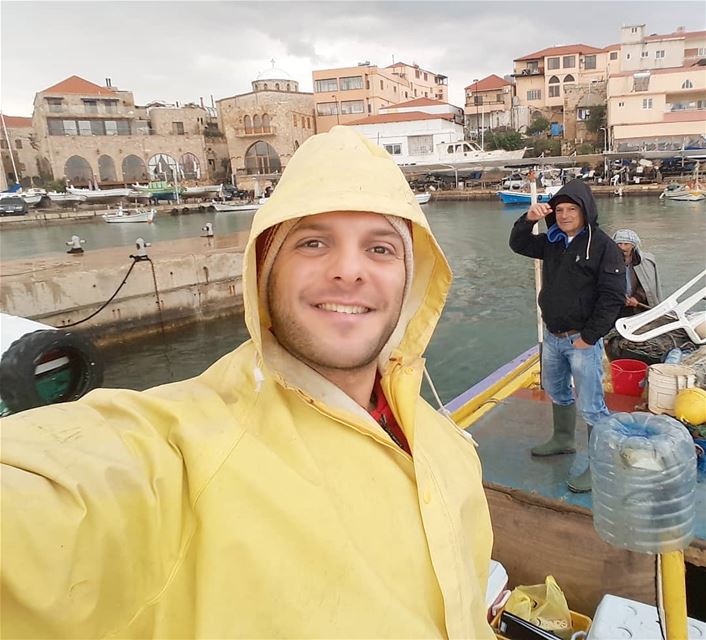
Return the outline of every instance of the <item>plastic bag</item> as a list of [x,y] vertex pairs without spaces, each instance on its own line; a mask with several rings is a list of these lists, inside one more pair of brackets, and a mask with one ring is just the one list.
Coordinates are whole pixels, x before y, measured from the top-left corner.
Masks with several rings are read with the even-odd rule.
[[525,586],[519,586],[514,589],[505,605],[505,610],[518,616],[541,628],[552,632],[564,638],[570,638],[572,629],[570,611],[564,594],[552,576],[547,576],[544,584]]

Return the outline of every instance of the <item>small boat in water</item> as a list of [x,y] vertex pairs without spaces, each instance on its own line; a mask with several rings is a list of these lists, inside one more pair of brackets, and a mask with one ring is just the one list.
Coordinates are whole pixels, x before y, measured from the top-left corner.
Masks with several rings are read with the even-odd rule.
[[[531,201],[531,193],[522,191],[512,190],[501,190],[496,193],[500,198],[504,204],[515,204],[530,205]],[[558,192],[562,185],[560,185],[545,187],[544,192],[537,193],[537,202],[547,202]]]
[[211,204],[217,212],[253,212],[260,208],[264,202],[264,198],[263,201],[257,201],[245,204],[239,204],[235,202],[219,201],[212,200]]
[[696,183],[692,185],[684,185],[677,183],[673,183],[668,185],[660,195],[658,198],[679,201],[700,201],[706,199],[706,193],[699,183]]
[[104,220],[109,223],[135,223],[139,222],[152,223],[154,219],[156,212],[154,208],[150,209],[125,209],[120,205],[117,210],[103,215]]
[[426,193],[419,193],[415,194],[415,198],[417,202],[421,205],[426,204],[430,201],[431,197],[430,193],[424,192]]

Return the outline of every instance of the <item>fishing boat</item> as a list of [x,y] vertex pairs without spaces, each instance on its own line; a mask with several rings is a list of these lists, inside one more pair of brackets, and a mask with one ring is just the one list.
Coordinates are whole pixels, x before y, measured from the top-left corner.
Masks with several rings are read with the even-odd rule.
[[421,205],[426,204],[430,201],[431,197],[431,194],[427,192],[423,193],[419,193],[415,194],[415,198],[417,202]]
[[[528,206],[531,202],[531,193],[522,191],[512,190],[502,190],[495,193],[502,200],[503,204],[520,204]],[[558,192],[561,187],[561,185],[545,187],[544,192],[537,192],[537,202],[547,202]]]
[[264,199],[246,204],[239,204],[235,202],[221,201],[211,200],[211,206],[218,212],[253,212],[260,208],[264,203]]
[[85,198],[87,202],[105,202],[128,197],[132,189],[125,187],[121,188],[97,189],[78,188],[68,185],[66,191],[70,194],[86,197]]
[[118,209],[112,212],[109,212],[103,215],[103,219],[109,223],[152,223],[156,214],[156,210],[154,208],[150,209],[127,209],[119,205]]
[[47,195],[52,202],[67,206],[79,204],[86,201],[86,197],[83,195],[79,195],[70,193],[58,192],[48,192]]
[[7,191],[0,193],[0,200],[9,197],[18,197],[25,201],[28,206],[37,206],[48,193],[43,189],[35,188],[30,188],[29,190],[21,189],[14,191]]
[[155,200],[176,200],[178,195],[181,195],[184,191],[183,187],[177,186],[165,181],[152,181],[147,185],[133,184],[132,189],[139,193],[146,194],[151,198]]
[[222,185],[203,185],[201,186],[195,186],[185,187],[181,195],[185,198],[209,198],[219,194],[222,190]]

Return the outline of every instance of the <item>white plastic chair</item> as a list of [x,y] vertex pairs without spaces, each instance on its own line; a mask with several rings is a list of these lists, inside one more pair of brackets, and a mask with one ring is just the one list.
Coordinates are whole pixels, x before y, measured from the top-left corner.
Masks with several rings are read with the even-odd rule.
[[[630,317],[618,319],[615,324],[616,330],[626,339],[636,343],[644,342],[662,334],[678,329],[684,329],[691,340],[696,344],[706,344],[706,311],[688,312],[691,308],[706,297],[706,284],[680,301],[679,298],[691,289],[702,279],[706,281],[706,269],[699,274],[655,307],[639,314]],[[638,334],[641,328],[663,316],[674,318],[671,322]],[[701,336],[696,329],[701,325]]]

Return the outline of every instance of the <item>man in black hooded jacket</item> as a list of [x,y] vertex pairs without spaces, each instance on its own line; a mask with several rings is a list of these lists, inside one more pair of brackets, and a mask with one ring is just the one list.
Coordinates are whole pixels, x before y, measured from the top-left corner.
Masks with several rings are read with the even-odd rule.
[[[515,222],[510,237],[510,246],[516,253],[543,261],[542,281],[539,302],[545,327],[542,355],[542,384],[553,403],[553,436],[549,441],[532,448],[531,453],[536,456],[548,456],[575,452],[576,404],[587,425],[589,440],[592,424],[609,413],[604,401],[602,360],[603,354],[602,337],[612,328],[623,306],[625,297],[625,265],[621,254],[613,240],[598,227],[596,204],[589,187],[579,179],[567,183],[548,203],[535,204]],[[569,488],[576,492],[591,491],[590,468],[569,481]],[[546,219],[547,232],[534,236],[531,229],[540,219]],[[571,386],[572,376],[575,384],[576,401]]]

